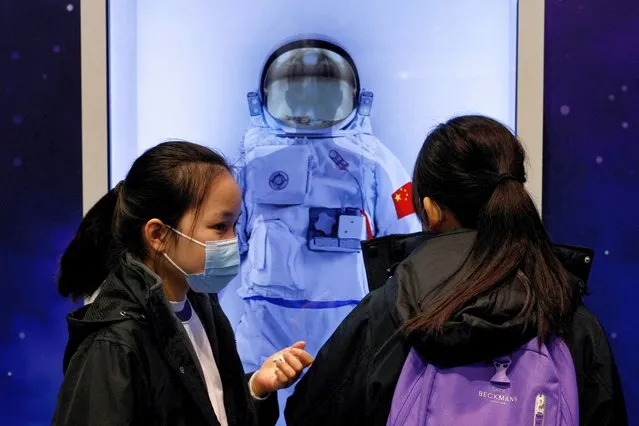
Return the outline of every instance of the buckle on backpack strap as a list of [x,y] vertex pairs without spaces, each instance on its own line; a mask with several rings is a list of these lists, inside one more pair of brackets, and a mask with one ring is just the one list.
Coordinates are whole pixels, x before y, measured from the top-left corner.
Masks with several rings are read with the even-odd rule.
[[511,363],[511,357],[501,357],[493,361],[493,364],[496,370],[496,372],[490,380],[492,384],[497,385],[510,385],[510,381],[507,375],[507,371]]

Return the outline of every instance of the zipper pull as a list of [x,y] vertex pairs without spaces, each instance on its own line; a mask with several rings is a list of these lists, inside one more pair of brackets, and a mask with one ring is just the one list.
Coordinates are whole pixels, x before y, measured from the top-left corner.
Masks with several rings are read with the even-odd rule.
[[544,422],[546,407],[546,400],[545,395],[539,393],[536,397],[535,404],[534,421],[533,426],[543,426]]

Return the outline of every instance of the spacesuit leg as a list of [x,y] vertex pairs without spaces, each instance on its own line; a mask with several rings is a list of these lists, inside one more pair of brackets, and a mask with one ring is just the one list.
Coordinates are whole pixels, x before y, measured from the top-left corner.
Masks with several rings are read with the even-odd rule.
[[[345,304],[341,306],[321,308],[314,307],[312,303],[306,303],[310,308],[295,307],[298,303],[303,306],[304,302],[288,301],[280,301],[276,304],[265,300],[245,300],[246,310],[237,329],[236,335],[237,345],[244,368],[246,372],[255,371],[274,353],[291,345],[298,341],[307,341],[306,351],[315,357],[321,347],[355,306],[354,304]],[[278,399],[280,406],[280,420],[277,425],[285,425],[283,414],[287,398],[293,393],[294,387],[278,391]]]

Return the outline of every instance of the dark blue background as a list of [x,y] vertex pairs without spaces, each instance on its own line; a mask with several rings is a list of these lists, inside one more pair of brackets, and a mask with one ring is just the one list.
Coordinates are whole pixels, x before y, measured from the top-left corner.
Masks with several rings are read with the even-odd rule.
[[[73,306],[55,294],[55,277],[58,259],[81,217],[81,113],[80,90],[80,25],[79,2],[52,0],[0,1],[0,226],[4,227],[0,241],[0,259],[2,306],[0,313],[0,408],[2,425],[49,425],[61,375],[61,360],[66,338],[64,316]],[[639,340],[639,322],[635,308],[639,295],[639,287],[634,283],[639,275],[639,223],[636,217],[639,206],[639,177],[636,170],[639,159],[639,89],[639,3],[633,0],[550,0],[546,2],[546,41],[544,190],[544,218],[555,241],[593,246],[597,251],[590,287],[593,294],[587,301],[607,329],[620,369],[633,424],[639,424],[639,383],[639,364],[634,350]]]
[[[0,286],[1,290],[0,333],[0,424],[4,426],[50,424],[58,386],[62,378],[61,359],[67,334],[64,316],[72,305],[56,295],[54,280],[59,257],[82,216],[80,50],[80,22],[78,5],[68,1],[27,0],[23,1],[0,1],[0,227]],[[75,7],[71,12],[66,7],[70,3]]]
[[585,300],[587,304],[601,320],[607,332],[619,367],[632,424],[639,425],[639,356],[636,352],[639,342],[639,315],[636,307],[639,300],[639,217],[639,53],[639,3],[635,0],[546,0],[545,119],[543,206],[545,222],[554,241],[592,246],[596,252],[589,284],[592,295]]

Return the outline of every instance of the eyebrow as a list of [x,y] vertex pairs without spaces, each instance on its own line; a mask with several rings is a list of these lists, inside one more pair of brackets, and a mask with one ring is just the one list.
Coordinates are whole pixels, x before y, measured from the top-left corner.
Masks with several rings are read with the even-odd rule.
[[[210,213],[204,217],[203,216],[203,220],[218,222],[218,221],[222,221],[231,219],[235,217],[235,213],[231,211],[220,211],[222,212]],[[239,216],[238,214],[238,217],[242,215],[241,211]]]
[[[223,211],[222,214],[223,217],[225,218],[234,217],[236,213],[234,212],[227,211]],[[241,216],[241,211],[240,214]]]

